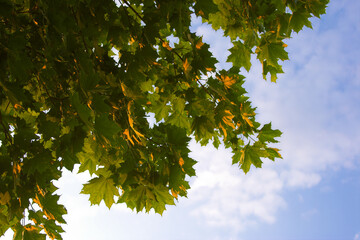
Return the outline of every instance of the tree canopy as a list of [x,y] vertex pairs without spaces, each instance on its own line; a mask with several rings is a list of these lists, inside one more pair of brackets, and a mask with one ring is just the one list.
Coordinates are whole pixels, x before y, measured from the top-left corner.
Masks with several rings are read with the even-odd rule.
[[[263,77],[274,82],[282,71],[281,62],[288,59],[285,41],[305,26],[311,27],[310,17],[324,15],[328,0],[123,0],[116,1],[107,0],[0,0],[0,216],[0,237],[10,228],[14,230],[14,239],[45,239],[47,234],[51,239],[60,239],[66,210],[59,200],[53,181],[59,179],[64,168],[72,171],[77,163],[81,172],[88,171],[93,178],[84,185],[81,193],[88,194],[91,204],[99,204],[103,200],[109,209],[114,203],[125,203],[129,208],[147,212],[153,209],[160,214],[177,199],[186,195],[189,188],[188,178],[195,175],[194,165],[196,161],[189,157],[188,141],[192,138],[203,145],[210,143],[217,147],[222,143],[233,152],[232,162],[247,173],[252,165],[261,167],[263,159],[281,158],[279,151],[273,145],[282,132],[272,129],[271,123],[263,125],[256,121],[255,111],[243,86],[245,79],[240,73],[251,69],[251,56],[255,55],[262,65]],[[228,69],[219,69],[208,45],[189,27],[196,16],[216,30],[221,29],[226,37],[230,38],[233,45],[227,60],[232,66]]]

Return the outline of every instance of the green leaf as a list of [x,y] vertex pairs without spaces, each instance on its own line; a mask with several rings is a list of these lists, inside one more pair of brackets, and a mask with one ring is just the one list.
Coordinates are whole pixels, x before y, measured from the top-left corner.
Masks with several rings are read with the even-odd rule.
[[161,121],[162,119],[166,120],[168,118],[170,110],[171,109],[169,105],[166,104],[166,102],[162,102],[153,104],[152,103],[151,110],[154,114],[155,112],[155,118],[157,122]]
[[194,9],[195,13],[197,16],[201,16],[205,18],[207,18],[210,16],[208,15],[214,13],[219,10],[216,4],[214,4],[213,0],[198,0],[195,2]]
[[239,68],[243,67],[248,71],[250,70],[251,66],[251,50],[248,49],[243,43],[239,41],[237,41],[233,42],[234,46],[230,49],[229,50],[231,54],[228,57],[227,62],[231,62],[235,67],[239,67]]
[[186,147],[191,139],[191,138],[187,136],[187,133],[185,129],[183,128],[178,127],[170,125],[166,125],[166,131],[167,141],[172,144],[179,147]]
[[282,157],[280,153],[278,152],[281,150],[274,148],[267,148],[265,149],[268,155],[267,157],[272,160],[274,161],[276,157],[277,158],[281,158],[282,160]]
[[264,143],[267,142],[276,143],[279,141],[274,138],[280,137],[282,134],[283,133],[279,130],[273,130],[271,127],[271,123],[268,123],[263,126],[258,135],[258,137],[259,141]]
[[85,183],[81,192],[83,194],[89,194],[90,196],[89,201],[90,199],[91,205],[97,204],[98,205],[103,200],[108,208],[110,209],[110,208],[114,202],[114,196],[119,196],[119,191],[114,184],[114,183],[113,179],[109,178],[105,178],[104,176],[100,176],[100,177],[92,179],[86,184]]
[[153,190],[154,194],[155,194],[157,203],[154,208],[157,213],[162,214],[165,209],[165,205],[175,205],[174,201],[174,197],[170,194],[168,188],[162,185],[156,185]]
[[95,173],[98,165],[99,165],[99,160],[102,156],[101,152],[98,148],[95,141],[94,142],[91,136],[86,139],[85,138],[84,144],[83,151],[77,154],[77,158],[78,158],[81,164],[79,168],[79,173],[88,170],[91,175]]
[[87,126],[91,128],[91,124],[92,125],[90,121],[91,117],[91,111],[87,106],[82,103],[81,103],[79,94],[77,92],[71,97],[71,101],[76,110],[79,115],[80,118]]
[[290,28],[294,29],[294,31],[298,33],[304,26],[309,27],[307,28],[312,28],[312,25],[309,19],[311,16],[311,14],[304,9],[302,8],[296,11],[295,11],[291,17],[290,26]]
[[239,150],[236,151],[233,160],[232,164],[239,163],[240,168],[243,170],[245,174],[249,171],[252,164],[257,168],[261,168],[262,164],[260,157],[262,155],[262,151],[255,145],[246,145],[243,149]]
[[92,108],[98,113],[104,113],[109,112],[111,108],[110,107],[109,105],[105,103],[105,97],[98,95],[94,95],[93,97],[92,104]]
[[60,233],[64,232],[64,231],[61,226],[57,225],[54,220],[49,220],[44,222],[44,227],[45,231],[49,237],[53,239],[57,239],[61,240],[63,239],[60,234]]
[[59,204],[58,203],[59,197],[61,197],[57,195],[53,195],[49,192],[45,194],[45,196],[38,195],[38,197],[36,203],[38,203],[44,211],[44,212],[48,219],[52,219],[57,221],[60,223],[66,223],[66,222],[63,217],[64,214],[67,214],[67,211],[63,205]]
[[189,119],[185,113],[184,112],[182,113],[175,113],[171,114],[169,118],[168,119],[168,123],[181,128],[188,129],[190,128],[190,124]]
[[214,131],[215,125],[213,120],[205,116],[200,116],[202,117],[195,117],[195,119],[194,119],[191,127],[191,131],[194,132],[195,138],[196,141],[200,141],[202,139],[206,140],[210,140],[212,138]]
[[119,133],[121,129],[119,125],[115,122],[110,120],[108,115],[106,113],[100,115],[95,118],[95,129],[98,135],[102,136],[111,141],[113,140],[114,136],[115,136]]
[[46,235],[45,234],[41,234],[39,233],[41,229],[41,228],[35,226],[30,224],[27,224],[24,228],[24,230],[22,234],[22,240],[44,240],[46,239]]

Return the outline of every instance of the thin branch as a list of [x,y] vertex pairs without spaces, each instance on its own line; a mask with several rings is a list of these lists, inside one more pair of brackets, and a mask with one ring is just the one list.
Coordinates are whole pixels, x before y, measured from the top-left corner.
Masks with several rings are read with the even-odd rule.
[[211,96],[213,100],[216,101],[216,99],[208,90],[199,80],[199,79],[196,78],[196,80],[204,90],[206,93],[210,95],[210,98]]

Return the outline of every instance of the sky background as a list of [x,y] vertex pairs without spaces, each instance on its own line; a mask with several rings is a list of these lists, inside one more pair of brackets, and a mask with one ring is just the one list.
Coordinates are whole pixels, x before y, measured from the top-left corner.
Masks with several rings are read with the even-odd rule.
[[[183,239],[195,240],[206,239],[210,240],[285,239],[319,239],[360,240],[360,45],[360,0],[333,0],[328,7],[327,14],[320,19],[313,19],[313,29],[305,29],[287,41],[290,61],[284,62],[285,74],[281,74],[276,84],[262,80],[261,67],[254,58],[252,70],[243,74],[247,76],[246,88],[254,106],[257,106],[258,121],[265,123],[272,122],[273,127],[282,130],[281,143],[276,146],[281,149],[283,159],[275,162],[265,160],[262,169],[253,169],[246,175],[231,163],[231,153],[221,147],[217,150],[210,146],[204,148],[191,141],[192,157],[200,162],[196,165],[197,176],[191,179],[191,188],[187,198],[180,199],[176,206],[169,206],[162,216],[154,214],[135,213],[123,205],[117,205],[108,210],[104,204],[90,207],[87,195],[79,195],[83,184],[88,180],[88,175],[65,172],[63,178],[55,184],[61,189],[57,190],[62,196],[60,200],[66,207],[69,213],[64,217],[68,224],[63,226],[66,233],[62,234],[64,240],[81,239],[93,240],[106,239],[154,240]],[[227,39],[222,38],[221,32],[215,32],[195,19],[193,27],[203,37],[203,41],[209,43],[215,56],[220,62],[219,67],[229,67],[225,62],[232,43]],[[5,240],[13,238],[9,230],[6,235],[0,238]]]

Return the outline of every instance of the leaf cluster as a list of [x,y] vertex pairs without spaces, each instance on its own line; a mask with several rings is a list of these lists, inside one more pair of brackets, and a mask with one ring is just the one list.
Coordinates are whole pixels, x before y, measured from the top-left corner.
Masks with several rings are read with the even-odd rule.
[[[0,0],[0,236],[10,228],[14,229],[14,239],[45,239],[45,234],[52,239],[61,239],[66,208],[58,203],[59,197],[53,182],[59,179],[64,168],[72,171],[77,163],[81,172],[87,171],[94,177],[83,186],[82,193],[88,194],[91,204],[99,204],[103,201],[109,209],[114,203],[124,203],[133,210],[150,212],[151,208],[162,215],[167,205],[175,204],[174,200],[187,195],[189,177],[195,176],[194,159],[190,158],[188,145],[191,137],[203,145],[210,143],[217,147],[222,143],[233,151],[233,160],[246,174],[252,165],[260,168],[263,158],[274,160],[281,157],[279,150],[270,146],[282,132],[273,129],[270,124],[262,125],[256,121],[256,114],[243,86],[245,79],[240,73],[244,69],[249,72],[251,55],[255,54],[263,66],[264,79],[270,73],[273,82],[282,71],[280,62],[288,59],[284,41],[305,26],[312,27],[309,18],[325,13],[327,0],[163,0],[147,1],[135,0],[105,1],[85,0]],[[216,60],[200,36],[190,30],[191,18],[197,16],[217,30],[222,28],[233,44],[228,60],[233,66],[228,70],[216,69]]]

